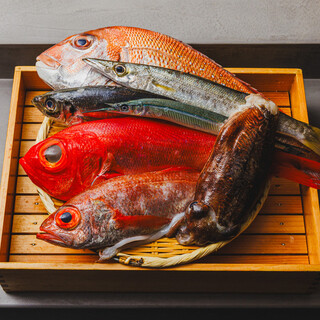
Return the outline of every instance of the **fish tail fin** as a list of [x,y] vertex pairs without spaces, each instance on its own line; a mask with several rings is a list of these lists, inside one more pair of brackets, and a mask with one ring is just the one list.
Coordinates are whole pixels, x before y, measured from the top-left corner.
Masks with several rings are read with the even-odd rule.
[[316,127],[308,125],[308,126],[310,129],[310,131],[308,135],[303,139],[302,143],[307,147],[312,150],[317,154],[320,155],[320,129]]
[[319,162],[303,158],[290,154],[282,152],[276,152],[274,159],[276,164],[273,169],[273,174],[280,177],[296,182],[303,185],[317,189],[320,189],[320,164]]

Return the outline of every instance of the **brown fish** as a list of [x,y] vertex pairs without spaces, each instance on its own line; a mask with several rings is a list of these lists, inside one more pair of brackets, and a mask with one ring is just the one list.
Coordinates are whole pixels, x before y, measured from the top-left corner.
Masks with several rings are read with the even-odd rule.
[[201,173],[197,186],[194,200],[188,207],[182,223],[179,227],[176,237],[179,243],[186,245],[192,244],[201,245],[223,241],[231,240],[239,234],[252,222],[266,198],[270,183],[270,167],[278,118],[278,110],[275,104],[267,101],[262,98],[248,100],[248,108],[232,116],[223,127],[217,138],[214,149]]
[[194,194],[196,182],[199,176],[199,171],[167,169],[162,171],[145,173],[137,175],[128,175],[114,178],[93,187],[74,197],[52,214],[42,223],[40,230],[46,233],[37,233],[37,238],[56,245],[79,249],[87,248],[100,251],[100,260],[110,259],[122,249],[154,241],[164,236],[169,232],[175,221],[182,213]]

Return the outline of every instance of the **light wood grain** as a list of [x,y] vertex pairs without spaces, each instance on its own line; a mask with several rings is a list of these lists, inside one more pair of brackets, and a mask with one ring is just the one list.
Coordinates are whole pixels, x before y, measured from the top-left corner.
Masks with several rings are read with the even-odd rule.
[[301,214],[303,213],[301,198],[300,196],[269,196],[266,201],[260,212],[262,213],[279,214],[284,214],[288,213]]
[[19,143],[17,143],[20,138],[22,128],[21,127],[23,112],[23,107],[25,92],[25,87],[20,70],[16,68],[14,74],[14,76],[9,114],[8,125],[4,155],[1,181],[0,198],[0,261],[6,261],[8,254],[8,250],[10,243],[10,229],[12,216],[11,213],[13,208],[16,179],[15,173],[18,165],[17,156],[19,153]]
[[[220,250],[220,254],[261,254],[307,254],[306,237],[303,235],[247,235],[243,234],[221,249]],[[90,250],[77,249],[73,249],[52,245],[36,238],[35,235],[12,235],[10,251],[11,254],[71,254],[90,253]],[[141,246],[133,252],[148,255],[153,251],[152,244],[150,245]],[[166,253],[168,249],[166,248],[157,248],[157,251]],[[181,246],[181,252],[188,252],[189,247],[185,248]],[[129,250],[123,252],[129,253],[134,251]]]
[[271,186],[269,192],[269,194],[273,195],[278,194],[287,195],[299,195],[300,193],[300,189],[299,184],[289,180],[282,178],[277,177],[273,177],[271,182]]
[[[304,222],[303,216],[299,215],[281,215],[277,216],[267,215],[258,215],[252,224],[244,233],[251,234],[255,234],[259,233],[268,234],[276,234],[278,233],[283,234],[287,233],[294,234],[301,234],[305,233]],[[38,215],[30,214],[15,214],[13,218],[12,233],[36,233],[40,232],[39,228],[41,224],[48,216],[47,214],[43,215],[37,214]],[[35,206],[38,204],[34,204]]]
[[[303,264],[305,265],[309,263],[308,259],[308,255],[304,254],[294,255],[236,255],[222,255],[217,252],[199,260],[199,263],[211,264],[212,263],[245,264],[272,264],[276,261],[280,264]],[[9,262],[50,263],[93,263],[97,262],[98,258],[97,254],[91,253],[93,254],[65,255],[61,255],[57,254],[53,255],[45,255],[11,254]]]
[[26,106],[24,109],[24,113],[23,122],[26,123],[39,123],[43,121],[44,117],[44,116],[36,107],[30,106]]
[[25,124],[23,124],[22,131],[21,139],[24,140],[35,140],[36,138],[41,125],[40,123],[35,124],[31,124],[27,123]]
[[36,187],[27,176],[18,176],[17,180],[16,191],[17,194],[36,194],[37,192]]
[[35,146],[35,141],[31,140],[32,141],[27,140],[25,141],[21,141],[20,146],[20,155],[19,153],[20,157],[26,156],[25,155],[34,144]]

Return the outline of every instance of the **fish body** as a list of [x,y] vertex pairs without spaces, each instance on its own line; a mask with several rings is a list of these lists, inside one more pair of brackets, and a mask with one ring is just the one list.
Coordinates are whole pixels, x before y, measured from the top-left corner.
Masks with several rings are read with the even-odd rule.
[[264,102],[253,98],[247,101],[252,106],[231,116],[222,129],[218,136],[213,150],[199,177],[194,198],[187,208],[186,213],[176,235],[178,242],[185,245],[195,244],[202,245],[233,239],[247,227],[259,211],[266,197],[270,184],[270,169],[274,144],[274,138],[277,126],[278,114],[277,108],[273,102]]
[[[20,163],[32,181],[36,185],[57,199],[67,200],[93,184],[119,175],[140,173],[148,171],[160,170],[172,166],[180,166],[189,167],[201,170],[205,164],[215,143],[216,136],[170,124],[162,121],[154,121],[146,119],[133,117],[126,117],[88,122],[73,126],[65,129],[30,148],[26,155],[20,159]],[[279,150],[276,154],[273,168],[276,175],[316,188],[320,188],[320,163],[316,161],[301,161],[301,158]]]
[[196,182],[200,172],[184,170],[169,170],[150,172],[131,176],[129,175],[117,177],[90,188],[71,199],[52,214],[41,224],[40,231],[46,233],[38,233],[37,238],[57,245],[79,249],[92,249],[100,251],[100,260],[109,259],[122,249],[145,243],[151,242],[166,235],[174,218],[183,211],[194,194]]
[[93,115],[91,112],[99,109],[103,109],[109,106],[109,104],[121,103],[125,103],[128,101],[146,98],[160,98],[164,100],[170,100],[170,99],[149,93],[130,89],[118,86],[97,86],[91,87],[83,87],[68,89],[64,89],[57,91],[53,91],[40,95],[34,97],[32,102],[44,115],[58,121],[66,123],[68,125],[72,125],[87,121],[116,117],[116,114],[106,112],[102,114],[95,112]]
[[55,120],[71,125],[83,122],[119,116],[126,116],[130,115],[141,116],[154,119],[167,120],[191,128],[211,133],[218,132],[220,127],[226,119],[224,116],[173,100],[143,91],[137,91],[122,87],[96,86],[98,87],[89,87],[65,89],[50,92],[33,97],[32,103],[45,115]]
[[[138,90],[143,90],[164,96],[188,104],[229,117],[237,112],[247,108],[247,101],[250,97],[256,95],[236,91],[206,79],[190,74],[164,68],[138,64],[87,58],[85,61],[91,66],[103,74],[110,79],[126,87]],[[277,134],[297,141],[320,156],[320,129],[299,121],[280,112]]]
[[186,73],[161,67],[155,67],[148,65],[137,64],[98,59],[86,58],[85,61],[98,72],[121,85],[134,89],[158,94],[188,104],[210,111],[215,112],[223,116],[228,117],[242,108],[246,103],[246,98],[248,94],[231,89],[222,85],[200,77]]
[[164,168],[181,166],[201,170],[208,156],[208,151],[212,149],[215,140],[214,136],[168,123],[140,118],[126,117],[124,118],[116,118],[87,122],[67,128],[39,143],[30,148],[26,155],[20,159],[20,163],[32,181],[39,187],[55,198],[63,200],[67,200],[94,184],[118,175],[134,174],[165,169]]
[[74,35],[69,37],[45,51],[37,57],[36,65],[38,74],[48,85],[55,89],[70,88],[90,85],[105,85],[110,81],[94,70],[81,60],[87,57],[154,65],[182,71],[195,74],[201,77],[213,80],[233,89],[249,93],[253,93],[257,92],[254,88],[239,79],[206,56],[184,43],[171,37],[156,32],[134,27],[115,26],[97,29]]

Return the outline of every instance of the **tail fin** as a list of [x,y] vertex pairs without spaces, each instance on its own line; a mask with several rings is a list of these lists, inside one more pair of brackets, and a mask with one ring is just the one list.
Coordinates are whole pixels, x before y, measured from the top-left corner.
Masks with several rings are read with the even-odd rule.
[[303,185],[317,189],[320,189],[320,162],[314,161],[299,157],[297,156],[279,151],[275,153],[274,158],[273,174],[296,182]]
[[317,155],[320,156],[320,129],[316,127],[310,125],[306,123],[293,118],[281,112],[279,118],[279,123],[277,133],[277,137],[278,139],[280,134],[280,142],[282,140],[281,135],[285,136],[294,140],[287,144],[291,145],[293,141],[295,141],[301,144],[311,150]]
[[305,138],[305,139],[302,140],[302,143],[307,147],[312,150],[319,155],[320,155],[320,129],[316,127],[308,125],[309,129],[308,133]]

